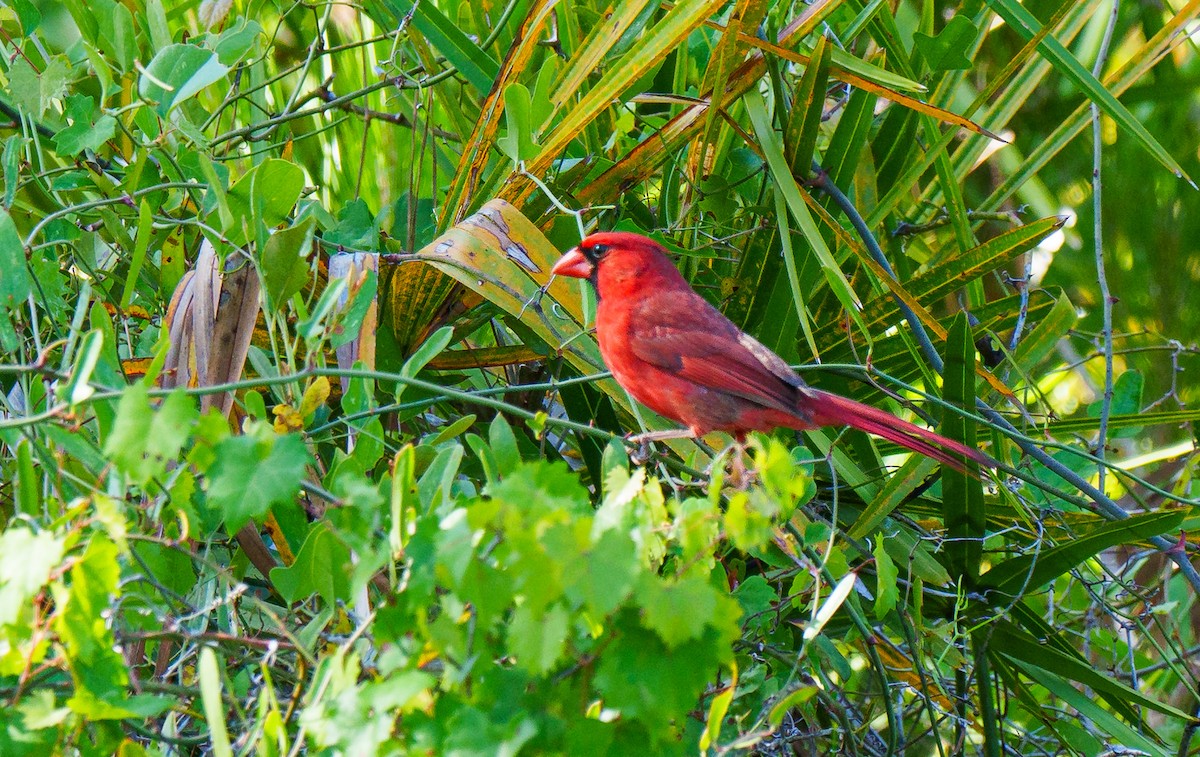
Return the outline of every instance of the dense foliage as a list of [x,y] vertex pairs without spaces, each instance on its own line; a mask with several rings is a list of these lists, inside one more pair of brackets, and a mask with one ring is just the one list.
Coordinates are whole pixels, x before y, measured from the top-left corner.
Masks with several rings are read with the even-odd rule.
[[[14,0],[0,7],[0,138],[0,754],[929,754],[1190,754],[1200,704],[1193,470],[1193,289],[1200,278],[1196,61],[1191,42],[1200,2],[1145,3],[892,0],[579,2],[165,3],[161,0]],[[586,283],[547,280],[554,258],[592,228],[641,230],[664,242],[695,287],[817,385],[881,406],[987,450],[1003,467],[971,476],[839,428],[753,438],[750,484],[725,481],[724,437],[670,443],[643,467],[629,462],[624,432],[670,425],[632,403],[604,372],[589,326],[596,302]]]

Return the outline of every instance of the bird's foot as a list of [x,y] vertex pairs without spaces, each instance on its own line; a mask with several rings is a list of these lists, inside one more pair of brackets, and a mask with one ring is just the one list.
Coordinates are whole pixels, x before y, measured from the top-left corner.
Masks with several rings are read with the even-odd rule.
[[630,460],[636,465],[643,465],[650,460],[653,455],[653,448],[649,445],[653,442],[685,438],[695,438],[696,434],[691,429],[670,429],[626,436],[627,444],[636,445],[636,449],[630,454]]
[[[746,467],[745,460],[745,444],[736,441],[719,455],[713,464],[720,464],[724,467],[728,466],[725,482],[732,488],[739,491],[748,488],[757,478],[757,472]],[[726,459],[727,453],[731,456]]]
[[643,466],[650,461],[653,456],[654,452],[650,442],[639,438],[636,436],[626,436],[626,442],[636,446],[629,454],[629,458],[631,463],[636,466]]

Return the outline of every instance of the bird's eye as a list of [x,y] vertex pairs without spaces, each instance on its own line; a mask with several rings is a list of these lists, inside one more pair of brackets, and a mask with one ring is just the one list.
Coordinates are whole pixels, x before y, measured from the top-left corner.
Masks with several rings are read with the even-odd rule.
[[600,244],[594,244],[591,248],[591,252],[593,256],[598,258],[602,256],[608,252],[610,248],[606,245]]

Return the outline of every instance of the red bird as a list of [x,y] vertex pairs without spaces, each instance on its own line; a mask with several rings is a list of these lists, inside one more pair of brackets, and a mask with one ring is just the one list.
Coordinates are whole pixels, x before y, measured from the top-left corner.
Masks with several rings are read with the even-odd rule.
[[902,420],[874,407],[807,386],[781,357],[744,332],[690,287],[658,243],[641,235],[622,232],[593,233],[559,259],[551,273],[590,280],[598,296],[596,331],[601,355],[617,382],[639,401],[661,415],[683,424],[687,429],[641,435],[641,441],[703,436],[712,431],[727,431],[741,442],[748,431],[768,431],[779,426],[802,431],[824,426],[850,426],[881,437],[962,471],[965,457],[991,467],[996,463],[979,451]]

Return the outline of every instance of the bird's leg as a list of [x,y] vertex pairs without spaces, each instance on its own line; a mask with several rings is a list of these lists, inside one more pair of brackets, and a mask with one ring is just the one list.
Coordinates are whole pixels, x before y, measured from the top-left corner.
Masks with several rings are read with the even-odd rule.
[[649,443],[674,439],[697,438],[696,432],[691,429],[669,429],[644,433],[627,437],[629,443],[637,445],[637,449],[631,456],[631,461],[636,465],[642,465],[650,458],[651,454]]
[[734,444],[733,459],[731,469],[731,479],[735,487],[740,488],[744,487],[748,482],[747,470],[744,462],[745,446],[741,440],[735,440]]
[[745,439],[739,438],[733,442],[733,457],[730,468],[730,483],[736,489],[744,489],[754,480],[755,474],[747,469],[745,462]]

